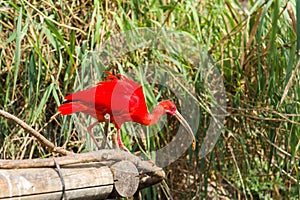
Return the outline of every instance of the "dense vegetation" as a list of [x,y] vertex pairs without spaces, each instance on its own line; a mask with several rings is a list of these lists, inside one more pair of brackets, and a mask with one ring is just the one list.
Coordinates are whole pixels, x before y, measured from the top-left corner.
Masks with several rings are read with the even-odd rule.
[[[177,73],[195,87],[195,100],[199,107],[199,115],[195,115],[200,123],[197,133],[199,144],[196,152],[189,150],[173,163],[166,167],[167,179],[162,183],[142,191],[144,199],[159,199],[172,198],[176,199],[209,198],[213,197],[242,199],[273,198],[285,197],[299,200],[300,191],[299,180],[300,96],[299,75],[300,23],[300,1],[247,1],[190,1],[79,1],[32,1],[22,0],[20,1],[0,1],[0,108],[22,119],[54,143],[75,152],[89,151],[91,147],[79,133],[75,116],[63,117],[57,114],[57,109],[66,94],[96,84],[102,77],[96,76],[95,80],[85,79],[82,73],[84,67],[90,66],[87,62],[101,66],[92,59],[91,53],[100,48],[107,39],[122,32],[143,27],[151,27],[175,30],[185,34],[192,41],[196,41],[203,51],[210,55],[222,77],[226,91],[227,114],[220,137],[213,150],[204,159],[197,155],[209,125],[211,117],[208,111],[211,106],[211,98],[197,72],[197,67],[188,62],[184,55],[177,55],[162,51],[152,51],[147,48],[141,48],[125,54],[115,62],[104,68],[114,73],[124,73],[132,71],[137,75],[143,73],[145,63],[153,65],[165,62]],[[41,144],[11,121],[1,118],[0,123],[0,159],[18,159],[53,156]],[[176,128],[176,123],[172,118],[168,118],[169,128],[162,131],[170,134],[162,134],[147,139],[146,146],[133,136],[125,134],[131,127],[130,123],[122,130],[125,143],[133,151],[156,149],[172,140],[172,133]],[[145,91],[149,107],[164,98],[174,98],[173,94],[154,84]]]

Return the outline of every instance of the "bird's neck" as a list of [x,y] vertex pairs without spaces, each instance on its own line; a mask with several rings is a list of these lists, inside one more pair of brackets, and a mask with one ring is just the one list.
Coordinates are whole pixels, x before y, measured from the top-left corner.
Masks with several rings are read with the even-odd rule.
[[158,121],[162,116],[163,115],[165,114],[165,109],[164,111],[163,105],[162,107],[159,103],[153,110],[151,114],[150,113],[148,117],[149,121],[149,124],[147,125],[152,125],[157,123]]

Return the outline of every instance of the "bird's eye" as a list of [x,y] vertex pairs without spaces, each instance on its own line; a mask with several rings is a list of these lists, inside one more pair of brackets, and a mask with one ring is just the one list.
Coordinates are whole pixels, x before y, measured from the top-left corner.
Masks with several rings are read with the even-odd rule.
[[176,107],[175,109],[175,106],[171,106],[171,111],[175,111]]

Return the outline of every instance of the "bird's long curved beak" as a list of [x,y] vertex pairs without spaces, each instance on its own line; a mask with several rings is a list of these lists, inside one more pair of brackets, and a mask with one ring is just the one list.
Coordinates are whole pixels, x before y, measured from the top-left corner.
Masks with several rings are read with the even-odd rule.
[[192,145],[192,149],[195,150],[196,146],[196,139],[191,128],[187,122],[183,117],[177,110],[174,114],[174,115],[180,122],[185,128],[188,132],[192,138],[193,141]]

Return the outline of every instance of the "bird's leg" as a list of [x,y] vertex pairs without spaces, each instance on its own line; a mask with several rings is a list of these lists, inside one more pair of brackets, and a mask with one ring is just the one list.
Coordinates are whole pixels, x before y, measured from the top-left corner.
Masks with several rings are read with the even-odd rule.
[[89,134],[96,146],[99,151],[101,148],[92,132],[92,128],[96,126],[99,122],[97,121],[95,122],[88,127],[87,130]]
[[120,129],[117,129],[117,138],[118,146],[124,150],[124,151],[129,152],[129,151],[123,143],[121,137]]

